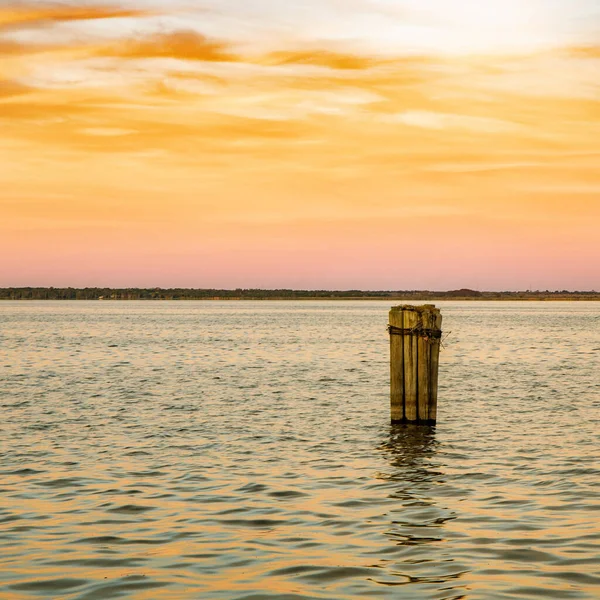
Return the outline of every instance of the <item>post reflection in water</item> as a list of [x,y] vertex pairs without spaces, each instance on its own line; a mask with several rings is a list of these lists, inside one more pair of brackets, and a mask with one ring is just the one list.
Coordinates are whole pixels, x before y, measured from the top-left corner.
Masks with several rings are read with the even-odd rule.
[[434,427],[402,424],[391,426],[387,440],[377,448],[389,458],[390,471],[376,473],[378,478],[389,488],[389,498],[398,501],[389,512],[390,520],[385,536],[395,547],[394,560],[385,565],[390,579],[374,579],[376,583],[392,586],[411,585],[410,598],[438,598],[444,600],[459,600],[467,597],[465,587],[460,578],[468,571],[452,557],[451,535],[445,525],[456,518],[456,513],[445,507],[443,501],[445,482],[441,461],[438,455],[440,444],[437,440]]

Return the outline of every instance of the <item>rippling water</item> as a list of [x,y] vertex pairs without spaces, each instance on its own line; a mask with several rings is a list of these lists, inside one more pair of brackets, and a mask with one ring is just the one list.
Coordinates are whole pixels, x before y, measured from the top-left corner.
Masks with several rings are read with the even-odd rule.
[[2,302],[0,314],[0,599],[41,597],[88,600],[115,598],[180,599],[304,599],[405,598],[409,599],[600,598],[600,374],[600,303],[441,303],[447,340],[441,358],[438,427],[389,426],[387,302]]

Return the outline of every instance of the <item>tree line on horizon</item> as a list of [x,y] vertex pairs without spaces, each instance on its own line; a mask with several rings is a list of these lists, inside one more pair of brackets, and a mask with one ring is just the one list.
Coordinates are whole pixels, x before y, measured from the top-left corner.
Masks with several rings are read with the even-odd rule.
[[482,292],[465,288],[457,290],[441,291],[417,290],[378,291],[358,290],[317,290],[263,289],[159,288],[106,288],[94,287],[90,288],[20,287],[0,288],[0,300],[184,300],[233,299],[237,300],[276,299],[296,299],[319,298],[325,299],[348,298],[400,298],[425,300],[426,299],[460,298],[471,299],[507,299],[554,297],[580,298],[600,296],[597,291],[570,291],[566,290]]

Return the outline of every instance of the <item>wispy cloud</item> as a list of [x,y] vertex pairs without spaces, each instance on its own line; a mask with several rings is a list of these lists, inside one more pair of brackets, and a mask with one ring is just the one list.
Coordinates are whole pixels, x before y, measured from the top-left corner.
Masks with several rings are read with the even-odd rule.
[[461,129],[476,132],[493,133],[516,132],[520,127],[516,124],[508,121],[495,118],[473,116],[462,114],[453,114],[430,111],[424,111],[415,110],[387,116],[386,121],[391,123],[395,122],[404,124],[409,126],[435,130],[450,129]]
[[7,80],[0,80],[0,98],[7,98],[20,95],[25,94],[33,90],[31,88],[17,81]]
[[126,8],[116,5],[96,4],[76,5],[71,3],[25,2],[18,2],[0,7],[0,33],[29,28],[41,28],[54,26],[61,23],[90,20],[135,17],[152,14],[148,11]]
[[371,56],[338,52],[322,49],[314,49],[316,50],[292,51],[284,51],[272,52],[261,58],[260,62],[269,65],[308,65],[324,67],[343,70],[360,70],[367,69],[375,65],[378,61]]
[[186,60],[194,60],[214,62],[238,62],[240,58],[231,52],[230,48],[226,43],[210,39],[194,30],[180,30],[169,32],[162,32],[133,39],[125,40],[119,43],[112,44],[98,51],[98,55],[113,56],[125,58],[172,58]]

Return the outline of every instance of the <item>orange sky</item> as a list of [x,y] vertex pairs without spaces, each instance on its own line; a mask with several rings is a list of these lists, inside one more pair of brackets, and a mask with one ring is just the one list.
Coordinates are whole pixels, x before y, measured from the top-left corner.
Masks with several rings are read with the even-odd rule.
[[272,0],[150,0],[118,4],[102,2],[2,2],[0,10],[0,285],[70,285],[407,289],[472,287],[482,289],[600,289],[600,9],[594,0],[502,0],[449,2],[445,0],[311,0],[283,3]]

